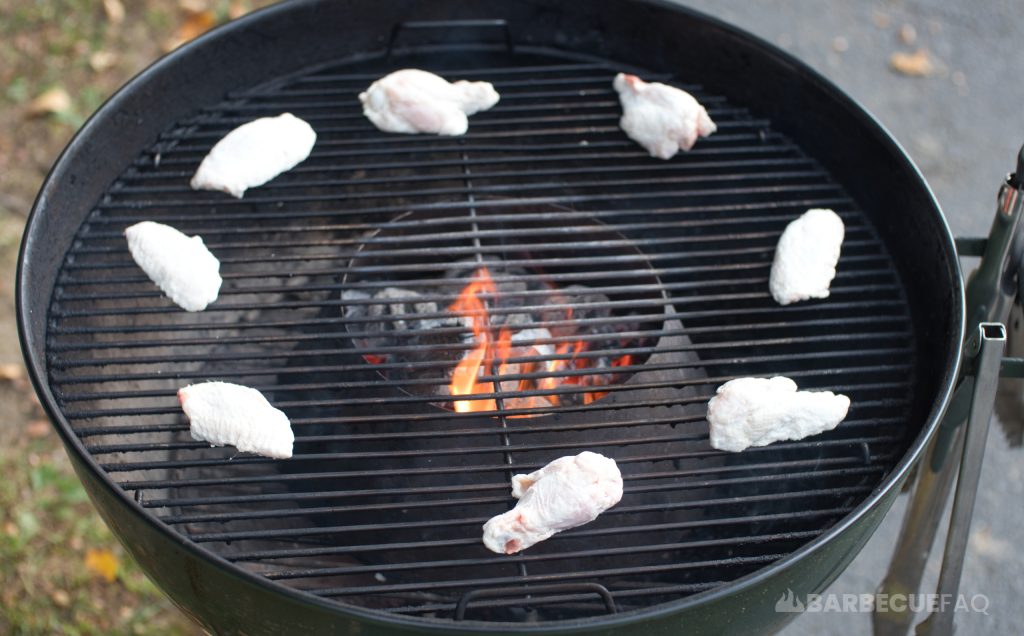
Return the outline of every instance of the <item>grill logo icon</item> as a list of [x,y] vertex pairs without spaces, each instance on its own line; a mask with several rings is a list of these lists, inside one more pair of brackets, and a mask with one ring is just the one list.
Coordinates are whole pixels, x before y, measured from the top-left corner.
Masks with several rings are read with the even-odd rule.
[[803,612],[805,608],[804,604],[799,600],[796,597],[792,589],[787,588],[786,592],[779,598],[775,605],[775,611],[782,613],[796,613]]

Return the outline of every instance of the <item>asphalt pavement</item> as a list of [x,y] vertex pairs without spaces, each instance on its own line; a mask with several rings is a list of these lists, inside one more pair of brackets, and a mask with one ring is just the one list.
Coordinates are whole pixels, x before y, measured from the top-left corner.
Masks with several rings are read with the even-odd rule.
[[[818,70],[873,113],[908,152],[934,190],[955,236],[983,236],[991,223],[996,193],[1003,177],[1014,168],[1016,154],[1024,140],[1024,87],[1019,70],[1024,57],[1024,4],[1019,0],[986,0],[979,2],[940,0],[869,2],[790,0],[688,0],[682,3],[739,26],[785,49]],[[988,612],[958,611],[956,623],[958,634],[1024,634],[1024,552],[1017,547],[1024,533],[1024,450],[1009,448],[999,427],[994,424],[990,433],[961,586],[968,598],[984,594]],[[888,567],[906,504],[906,495],[902,495],[860,555],[825,594],[873,594]],[[822,611],[803,614],[782,632],[783,636],[870,634],[870,614],[856,611]],[[926,52],[911,60],[919,71],[922,57],[932,69],[926,76],[909,76],[890,69],[892,53],[916,54],[920,48]],[[940,529],[922,591],[934,592],[945,533]]]

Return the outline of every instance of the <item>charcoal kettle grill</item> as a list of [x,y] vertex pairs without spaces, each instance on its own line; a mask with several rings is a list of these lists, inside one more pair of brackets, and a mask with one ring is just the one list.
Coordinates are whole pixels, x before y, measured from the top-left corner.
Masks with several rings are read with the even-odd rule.
[[[609,633],[627,628],[648,633],[736,633],[777,628],[794,616],[774,611],[779,594],[823,591],[866,542],[926,449],[938,468],[978,436],[985,395],[965,437],[939,423],[960,377],[966,317],[957,251],[934,197],[901,148],[863,109],[800,61],[731,26],[666,2],[608,1],[579,8],[561,1],[386,3],[298,0],[253,13],[176,50],[131,81],[88,121],[58,161],[42,188],[25,231],[18,271],[18,327],[32,381],[97,509],[135,559],[178,606],[213,633]],[[423,319],[444,320],[450,292],[487,264],[515,302],[495,315],[539,314],[550,335],[541,362],[573,359],[573,365],[486,372],[492,383],[464,399],[494,404],[484,411],[456,412],[438,388],[467,345],[458,323],[394,332],[395,316],[372,315],[373,295],[384,289],[413,290]],[[597,520],[513,556],[491,554],[480,543],[480,524],[510,507],[509,477],[586,449],[616,458],[626,480],[624,501]],[[853,398],[848,420],[822,436],[731,454],[710,449],[703,407],[717,385],[736,376],[788,374],[804,388],[836,390]],[[383,134],[363,118],[356,95],[382,74],[405,66],[494,83],[502,97],[495,109],[471,117],[469,134],[456,138]],[[188,189],[188,180],[211,145],[239,123],[289,111],[312,124],[319,138],[308,161],[241,199]],[[271,460],[193,441],[174,396],[180,385],[220,379],[257,387],[292,419],[297,441],[291,460]],[[612,79],[620,70],[682,86],[706,105],[719,131],[669,162],[655,161],[622,134]],[[203,313],[183,313],[162,296],[133,264],[121,236],[125,227],[146,219],[201,235],[222,263],[222,296]],[[846,223],[847,235],[830,299],[779,307],[766,291],[777,236],[788,222],[810,207],[832,207]],[[975,312],[1010,265],[1013,240],[988,241],[985,262],[1001,274],[977,286],[969,321],[986,379],[960,383],[954,410],[970,410],[972,392],[989,390],[1006,302]],[[621,361],[598,392],[582,381],[604,355]],[[566,322],[586,331],[587,350],[558,354]],[[557,390],[504,382],[558,378]],[[573,285],[587,289],[585,305],[566,295]]]

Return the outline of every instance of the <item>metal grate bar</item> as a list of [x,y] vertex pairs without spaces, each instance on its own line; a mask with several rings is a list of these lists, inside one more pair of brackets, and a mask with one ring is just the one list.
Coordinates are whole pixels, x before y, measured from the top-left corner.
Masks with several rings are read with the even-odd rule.
[[[131,324],[75,325],[55,326],[51,332],[57,335],[125,334],[130,333],[157,333],[167,331],[204,331],[258,329],[283,329],[299,327],[315,327],[323,325],[337,324],[337,318],[322,318],[298,320],[269,320],[258,323],[225,324],[217,322],[178,324],[135,325]],[[906,315],[905,303],[900,300],[875,299],[840,302],[830,302],[826,305],[793,304],[785,307],[765,307],[749,308],[745,313],[748,317],[755,315],[783,316],[808,313],[815,315],[823,315],[833,312],[841,314],[857,309],[871,310],[879,312],[896,310],[899,315]],[[720,311],[677,311],[672,315],[685,321],[690,319],[698,320],[721,315]],[[642,321],[651,318],[662,317],[663,313],[653,314],[639,314],[635,318]],[[679,273],[689,273],[689,267]]]
[[[327,242],[303,242],[296,245],[285,242],[268,244],[274,247],[300,247],[314,245],[376,245],[436,243],[448,243],[465,239],[500,239],[581,235],[595,235],[594,226],[530,227],[503,227],[509,220],[521,225],[531,221],[542,221],[595,218],[595,213],[565,211],[563,215],[553,212],[539,214],[489,215],[473,223],[477,225],[495,224],[500,226],[494,229],[476,229],[469,231],[420,232],[410,236],[385,237],[365,236]],[[718,219],[694,219],[687,222],[677,218],[663,221],[623,222],[615,224],[615,232],[633,232],[637,230],[711,226],[718,227],[735,224],[764,226],[771,223],[772,230],[750,231],[724,235],[707,235],[708,240],[727,238],[732,239],[778,237],[780,228],[791,219],[776,216],[750,218]],[[337,229],[350,230],[394,229],[408,227],[422,228],[451,225],[464,226],[472,222],[472,216],[449,216],[405,221],[399,220],[381,223],[309,226],[303,228],[270,226],[245,228],[235,227],[217,229],[209,234],[215,236],[238,234],[263,234],[270,231],[281,231],[287,234],[310,234]],[[116,252],[123,253],[123,231],[94,231],[86,238],[90,241],[107,240],[103,246],[87,247],[84,240],[78,250],[84,254]],[[225,243],[205,242],[209,248],[254,248],[267,247],[268,243]],[[854,213],[840,210],[839,214],[850,225],[858,220]],[[861,228],[855,226],[848,229],[863,232]],[[509,249],[520,247],[510,243]],[[654,213],[647,213],[649,219]]]
[[[777,363],[785,360],[804,361],[809,362],[826,358],[844,357],[850,359],[866,357],[905,356],[910,350],[905,346],[818,352],[795,355],[786,354],[738,357],[723,359],[716,358],[705,360],[705,365],[726,364]],[[168,378],[193,379],[210,377],[211,372],[185,372],[179,371],[172,375],[159,373],[126,375],[122,374],[114,374],[94,376],[64,376],[61,380],[63,384],[119,381],[135,381],[149,379],[164,380]],[[320,365],[314,366],[290,368],[291,373],[337,373],[365,367],[361,365]],[[285,374],[286,370],[274,367],[244,369],[237,371],[247,376]],[[411,414],[404,417],[409,421],[421,421],[440,417],[427,414]],[[292,423],[320,422],[308,419],[294,419]],[[442,417],[459,419],[461,414],[447,414]],[[350,419],[340,417],[334,422],[349,423]],[[674,368],[686,368],[686,365],[677,364]]]
[[[788,555],[783,553],[715,560],[678,563],[658,566],[649,566],[597,569],[584,572],[567,572],[556,575],[535,575],[478,579],[466,579],[455,581],[433,581],[430,588],[437,589],[469,588],[474,589],[482,587],[500,585],[564,581],[584,579],[599,580],[603,577],[624,576],[716,567],[746,567],[752,565],[764,565]],[[422,583],[343,587],[339,588],[313,589],[308,591],[321,596],[344,596],[374,593],[387,593],[399,591],[412,591],[422,589]]]
[[[231,486],[256,483],[332,479],[344,479],[352,476],[348,471],[332,471],[248,476],[242,477],[197,478],[184,483],[180,480],[140,480],[120,482],[121,487],[127,491],[135,491],[227,485]],[[857,456],[755,463],[724,466],[703,466],[698,469],[677,469],[667,473],[651,473],[652,478],[672,476],[677,477],[696,476],[752,470],[796,470],[820,465],[827,466],[849,463],[861,464],[864,458]],[[435,492],[461,492],[465,486],[432,486],[427,489],[382,489],[339,491],[330,491],[334,497],[354,496],[370,496],[378,492],[388,496],[399,494],[414,495]],[[146,499],[143,504],[155,507],[169,507],[180,501],[182,505],[217,504],[235,502],[235,496],[216,497],[205,496],[200,498]],[[672,457],[651,458],[646,456],[631,460],[627,458],[620,463],[627,464],[676,459]],[[249,496],[255,500],[280,501],[283,495],[263,494]],[[890,454],[880,454],[873,456],[880,461],[891,459]],[[316,496],[320,493],[293,493],[297,497]],[[518,468],[530,471],[531,464],[521,463]],[[510,434],[527,432],[513,427],[509,430]],[[878,426],[893,422],[876,418]],[[866,420],[852,420],[858,424],[863,424]],[[356,477],[363,477],[365,473],[358,473]],[[493,435],[493,427],[487,433]],[[492,472],[484,466],[485,472]],[[541,465],[533,464],[536,469]]]
[[[279,204],[321,202],[347,202],[366,199],[387,199],[397,197],[464,196],[471,191],[465,187],[444,187],[418,190],[389,190],[311,195],[288,195],[266,196],[254,195],[244,199],[217,199],[215,204],[229,208],[239,206],[251,207],[256,204]],[[636,179],[624,179],[583,182],[577,181],[572,184],[573,189],[643,186],[672,186],[688,182],[703,183],[754,180],[751,175],[710,175],[706,177],[675,177]],[[807,191],[836,190],[837,186],[826,183],[785,186],[774,185],[768,186],[705,188],[686,190],[658,191],[662,196],[675,195],[680,197],[713,196],[737,196],[784,191]],[[528,186],[516,184],[476,186],[476,193],[492,195],[527,191],[564,190],[567,184],[555,182],[539,182]],[[782,173],[763,173],[756,176],[765,179],[803,179],[822,175],[816,172],[797,173],[786,172]],[[140,207],[138,200],[122,201],[112,200],[99,205],[99,209],[135,209]],[[159,204],[159,208],[196,207],[197,201],[189,199],[164,199]]]
[[[609,161],[608,165],[561,167],[554,169],[535,169],[505,170],[476,173],[476,179],[522,179],[528,177],[562,177],[575,175],[678,172],[684,173],[717,169],[725,170],[813,166],[813,162],[805,158],[789,157],[777,159],[761,159],[695,162],[687,164],[667,164],[662,166],[622,165]],[[262,187],[268,190],[351,185],[367,186],[393,184],[393,178],[385,176],[374,178],[344,179],[297,179],[270,183]],[[117,191],[117,195],[154,194],[173,194],[193,191],[188,186],[179,184],[160,186],[149,185],[135,186],[124,186]],[[374,170],[412,168],[423,169],[414,162],[384,164],[379,167],[372,165],[360,165],[358,169],[365,171]],[[355,166],[318,166],[303,171],[295,170],[296,175],[315,171],[318,175],[331,172],[351,172]],[[438,180],[438,176],[431,174],[403,176],[403,183],[431,182]],[[149,173],[146,179],[171,178],[178,180],[192,177],[191,173],[179,172],[165,176]],[[553,158],[546,156],[539,156],[528,160],[529,164],[551,162]],[[434,161],[431,167],[451,167],[458,163]],[[509,163],[508,159],[490,161],[502,164]],[[253,233],[254,228],[235,228]],[[478,166],[487,160],[476,160]],[[562,157],[559,161],[563,162],[568,158]],[[289,225],[283,228],[291,231]]]
[[[269,572],[264,575],[271,580],[324,577],[378,572],[385,573],[422,569],[462,567],[493,564],[494,557],[487,558],[413,562],[398,564],[380,564],[368,566],[357,566],[326,568],[314,568],[303,570],[290,570]],[[641,554],[647,552],[684,549],[690,547],[690,542],[677,542],[675,543],[646,545],[639,548],[610,548],[595,550],[586,550],[538,555],[523,555],[517,558],[527,563],[544,562],[575,558],[596,558],[624,554]],[[722,545],[718,541],[709,545]],[[733,543],[742,543],[733,540]]]
[[[472,527],[474,531],[491,517],[478,515],[477,517],[408,522],[378,523],[331,526],[315,526],[298,528],[268,529],[187,534],[192,540],[198,542],[264,540],[367,531],[384,532],[400,529],[429,529],[437,527],[454,527],[463,526]],[[695,507],[740,506],[756,502],[787,501],[801,497],[835,497],[870,491],[870,486],[845,486],[832,489],[819,489],[754,495],[746,496],[742,502],[733,497],[697,502],[693,501],[663,502],[649,506],[638,506],[618,505],[606,511],[603,516],[607,518],[633,514],[641,511],[658,510],[664,511],[686,509]],[[645,530],[650,531],[665,529],[674,524],[651,524]],[[620,527],[614,534],[631,531],[628,527]]]
[[[796,156],[762,159],[738,159],[695,161],[684,164],[667,164],[663,166],[623,165],[621,159],[635,159],[635,153],[608,153],[599,154],[589,153],[573,155],[518,155],[510,157],[480,157],[474,159],[474,165],[540,165],[557,162],[561,164],[558,169],[543,169],[502,170],[480,173],[477,178],[521,178],[610,172],[675,171],[684,172],[717,169],[777,168],[787,166],[813,166],[810,160]],[[261,187],[269,189],[294,188],[345,183],[372,185],[392,183],[393,179],[386,175],[387,171],[407,169],[424,170],[423,162],[411,161],[390,161],[378,163],[361,161],[350,164],[318,164],[314,166],[305,166],[301,164],[288,173],[289,180],[273,181]],[[385,172],[385,176],[345,180],[313,180],[294,178],[299,175],[310,174],[348,173],[356,170]],[[132,181],[142,183],[158,180],[179,180],[191,178],[193,171],[166,171],[155,170],[138,174]],[[187,191],[183,186],[123,185],[117,194],[141,194]],[[418,175],[405,175],[402,182],[411,183],[436,180],[436,175],[426,174]],[[457,160],[434,160],[429,163],[430,170],[461,165]],[[604,165],[565,167],[566,162],[579,162],[583,161],[608,163]],[[763,149],[758,149],[757,155],[764,155]]]
[[[451,499],[428,499],[413,501],[402,501],[393,503],[340,505],[226,513],[193,513],[161,516],[162,520],[169,525],[212,522],[224,523],[252,519],[286,519],[290,517],[303,517],[327,514],[337,514],[371,510],[398,510],[423,507],[431,508],[462,507],[481,504],[492,505],[507,503],[509,499],[506,493],[500,496]],[[750,477],[664,484],[645,487],[630,487],[629,492],[633,493],[712,488],[740,484],[782,482],[816,476],[828,477],[872,474],[884,469],[883,465],[872,465],[852,468],[777,475],[761,475]],[[194,506],[207,506],[209,502],[200,499],[191,501],[183,500],[167,503],[179,509]],[[496,483],[486,486],[475,487],[471,490],[508,490],[508,484]],[[219,503],[253,503],[251,498],[239,497]],[[316,493],[318,499],[333,499],[336,495],[326,496],[322,493]],[[699,502],[689,502],[695,505],[718,505],[704,500]],[[628,484],[641,476],[624,476]],[[144,505],[148,508],[161,507],[148,500]],[[316,499],[303,498],[304,502]],[[453,492],[466,492],[466,489]]]
[[[315,156],[318,162],[326,159],[378,157],[394,160],[396,155],[425,155],[428,160],[438,153],[445,153],[457,151],[460,146],[421,146],[395,149],[385,153],[378,149],[354,149],[327,151],[318,151]],[[514,147],[479,144],[464,146],[465,150],[477,153],[495,153],[498,157],[519,156],[515,153],[534,152],[558,153],[565,152],[580,153],[580,142],[550,142],[544,143],[517,143]],[[689,152],[694,156],[749,154],[774,154],[793,151],[789,145],[731,145],[716,147],[696,148]],[[603,156],[594,152],[603,149],[629,149],[622,153],[626,159],[643,160],[645,155],[636,151],[635,146],[629,142],[618,140],[586,140],[590,158],[598,160]],[[159,161],[151,157],[141,158],[134,163],[135,168],[146,168],[155,164],[162,166],[187,165],[194,169],[199,162],[200,157],[171,157],[164,159],[161,153]],[[431,168],[431,163],[425,163],[423,168]]]
[[[401,351],[402,347],[378,347],[372,348],[312,349],[297,352],[293,351],[255,353],[211,354],[195,358],[188,356],[136,356],[128,358],[99,358],[65,359],[53,367],[64,369],[80,367],[114,365],[138,365],[183,362],[239,361],[317,357],[348,353],[358,355]],[[708,349],[739,348],[774,345],[790,345],[802,343],[821,343],[821,336],[788,337],[784,337],[723,341],[699,345],[695,344],[681,347],[636,346],[584,351],[576,354],[569,353],[522,356],[509,356],[509,363],[603,357],[608,355],[692,352]],[[426,345],[418,347],[417,351],[461,351],[472,349],[476,345],[458,344],[454,345]],[[846,341],[857,340],[869,334],[863,332],[849,332],[830,336],[828,344],[836,344]],[[875,340],[908,339],[910,334],[904,331],[890,331],[870,334]],[[389,368],[383,363],[368,368]],[[559,341],[572,341],[571,337],[562,337]]]
[[[101,467],[108,472],[120,472],[221,466],[251,464],[267,464],[277,460],[261,457],[241,456],[216,459],[206,459],[163,461],[111,463],[100,463]],[[871,444],[900,441],[900,436],[886,436],[820,440],[811,442],[788,442],[780,443],[769,450]],[[317,453],[293,456],[292,463],[305,462],[338,461],[346,458],[346,453]],[[675,459],[690,459],[717,455],[720,451],[695,451],[677,454]],[[896,400],[877,400],[870,404],[860,406],[877,406],[903,405],[906,401]],[[744,451],[751,454],[759,452],[761,448],[751,448]],[[390,470],[382,474],[392,476],[398,471]],[[446,469],[435,469],[428,472],[441,473]],[[464,466],[456,468],[455,472],[467,470]],[[511,414],[516,411],[508,408],[505,413]],[[580,442],[579,447],[587,446],[588,442]],[[371,471],[366,474],[381,474]],[[489,453],[497,452],[492,448]]]
[[[734,375],[712,377],[689,381],[636,383],[628,385],[610,384],[599,387],[601,391],[616,392],[664,388],[701,387],[710,384],[720,384],[742,376]],[[69,412],[67,417],[75,419],[90,419],[102,417],[123,417],[143,415],[178,414],[181,407],[169,406],[159,408],[115,409]],[[595,387],[585,387],[577,389],[547,389],[528,391],[507,391],[503,393],[475,393],[459,396],[460,399],[469,400],[493,399],[499,396],[516,397],[555,395],[573,395],[593,391]],[[297,408],[329,406],[350,406],[360,404],[377,404],[378,400],[354,400],[345,401],[339,400],[308,400],[277,403],[281,408]],[[881,391],[891,391],[908,386],[904,382],[873,383],[862,385],[849,383],[826,388],[837,390],[875,389]],[[654,402],[648,404],[662,406],[693,404],[708,400],[714,394],[701,394],[696,397]],[[395,403],[433,403],[440,399],[451,400],[450,396],[444,397],[431,396],[426,398],[394,398]],[[644,403],[613,402],[607,408],[623,409],[640,406]],[[546,406],[529,410],[538,414],[547,414],[554,407]],[[814,373],[799,373],[791,377],[815,377]],[[600,411],[600,407],[593,407],[589,411]],[[571,407],[559,407],[561,412]],[[517,413],[523,409],[514,409]]]
[[[109,348],[124,349],[153,348],[169,346],[183,347],[192,346],[247,344],[269,344],[279,342],[308,342],[329,339],[334,335],[311,333],[292,336],[232,336],[203,338],[191,337],[139,340],[117,340],[98,342],[70,342],[54,348],[55,351],[73,351],[84,350],[101,351]],[[833,325],[832,319],[809,319],[793,322],[749,323],[735,325],[736,329],[755,332],[760,330],[825,327]],[[849,324],[868,324],[889,323],[902,319],[902,315],[851,316],[848,320]],[[660,335],[690,335],[704,333],[717,333],[721,330],[716,327],[693,327],[681,329],[662,329],[655,332]],[[621,323],[622,317],[605,317],[585,320],[584,325],[600,325]],[[665,318],[665,314],[630,315],[630,321],[640,322]],[[444,334],[455,334],[466,333],[465,329],[458,327],[439,328],[429,333]],[[534,325],[541,327],[562,326],[572,324],[569,320],[557,321],[540,321]],[[425,330],[410,329],[406,332],[397,332],[394,337],[401,339],[429,332]],[[352,337],[366,337],[374,334],[367,331],[353,331],[348,333]],[[65,399],[73,399],[70,394],[65,394]],[[652,334],[648,331],[635,333]],[[354,388],[361,385],[344,386]],[[547,341],[557,340],[553,337]]]
[[[461,438],[482,435],[493,435],[495,431],[493,425],[480,428],[468,428],[440,431],[418,430],[395,433],[351,433],[332,435],[302,435],[296,443],[310,443],[328,441],[381,441],[391,439],[405,439],[457,437]],[[625,420],[621,424],[604,422],[577,424],[554,424],[541,430],[526,428],[516,428],[509,433],[517,434],[546,433],[620,427],[653,426],[660,424],[676,425],[702,420],[703,416],[655,418],[640,420]],[[164,450],[174,448],[203,449],[210,445],[199,441],[181,441],[181,442],[102,444],[88,448],[91,453],[127,453],[137,451]],[[76,428],[80,437],[100,435],[130,434],[140,432],[152,431],[158,427],[103,427],[89,429],[88,433]],[[848,429],[863,425],[880,426],[900,423],[898,418],[873,418],[869,420],[845,419]],[[169,430],[188,431],[187,424],[169,425]]]

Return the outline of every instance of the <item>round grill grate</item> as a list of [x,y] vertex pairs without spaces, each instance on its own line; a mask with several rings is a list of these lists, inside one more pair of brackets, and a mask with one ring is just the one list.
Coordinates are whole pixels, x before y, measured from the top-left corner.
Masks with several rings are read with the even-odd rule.
[[[764,119],[695,86],[680,84],[707,106],[720,131],[670,162],[653,161],[616,127],[620,109],[610,83],[618,65],[543,52],[458,52],[319,68],[234,94],[172,127],[113,184],[78,233],[57,281],[47,339],[50,382],[66,417],[98,463],[152,515],[212,553],[282,584],[345,603],[426,618],[452,618],[461,599],[466,618],[495,621],[555,621],[608,612],[601,585],[621,611],[652,606],[721,585],[770,564],[814,538],[856,506],[896,463],[918,431],[907,429],[915,365],[907,303],[893,265],[865,216],[825,171]],[[607,297],[608,311],[581,318],[638,332],[633,360],[596,401],[564,399],[556,406],[507,408],[497,399],[496,412],[454,413],[420,388],[446,382],[444,375],[417,370],[450,366],[464,343],[433,344],[439,354],[368,364],[352,307],[370,304],[351,291],[439,284],[461,258],[518,268],[555,290],[577,283]],[[481,523],[510,507],[509,477],[586,449],[616,458],[627,484],[624,501],[590,525],[567,532],[511,558],[488,553],[480,542]],[[731,455],[710,449],[703,407],[717,385],[734,376],[787,374],[803,387],[849,394],[854,405],[841,427],[821,436]],[[422,67],[453,78],[492,80],[503,99],[495,109],[472,117],[469,133],[460,139],[380,134],[362,117],[356,95],[376,77],[397,67]],[[188,180],[211,145],[236,124],[288,111],[311,122],[320,137],[309,160],[241,200],[188,189]],[[297,437],[294,458],[278,462],[192,441],[174,394],[184,383],[217,379],[255,386],[291,417]],[[120,233],[138,220],[155,220],[201,236],[222,262],[221,298],[205,312],[191,315],[172,306],[133,265]],[[776,241],[785,224],[810,207],[833,207],[845,221],[848,233],[830,299],[780,308],[767,294],[767,277]],[[570,383],[559,390],[576,396],[585,388]],[[640,71],[645,79],[678,82]]]

